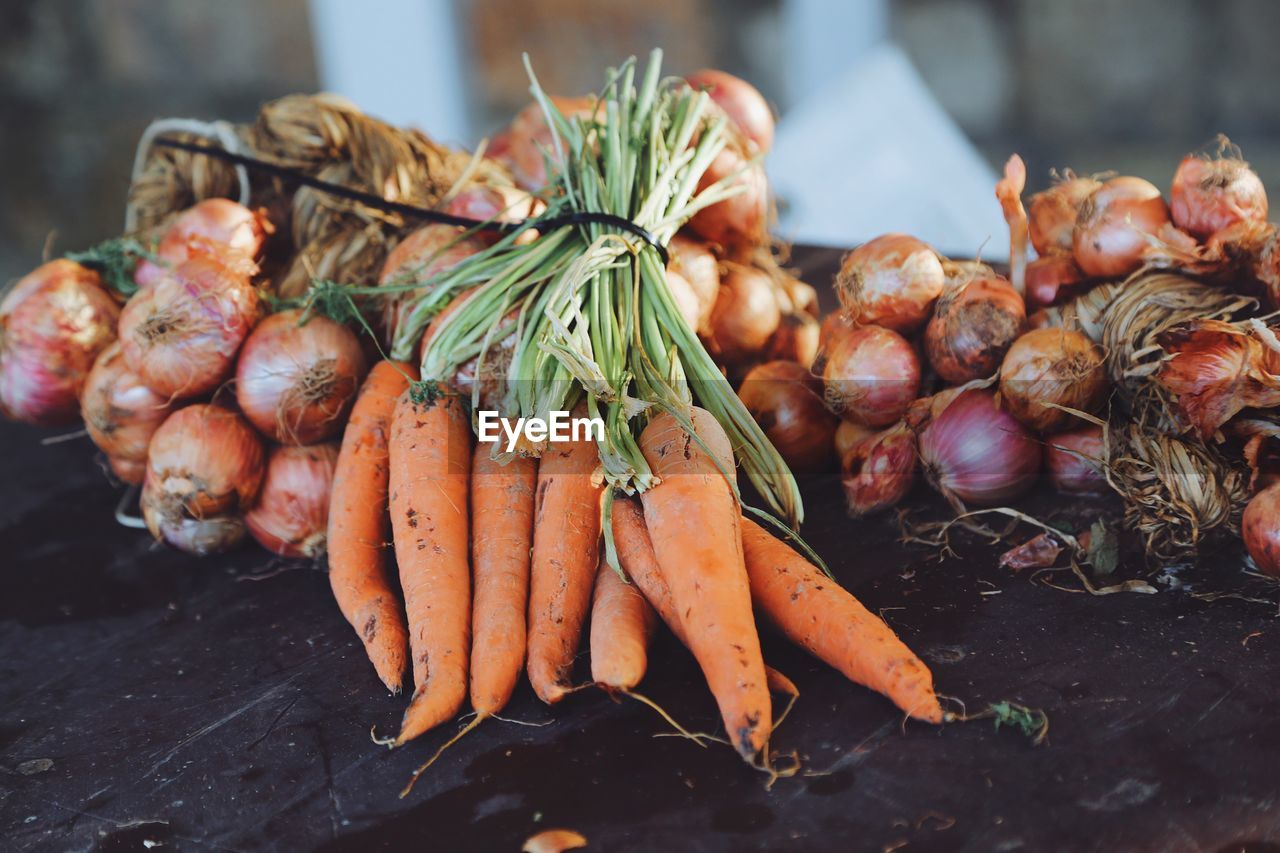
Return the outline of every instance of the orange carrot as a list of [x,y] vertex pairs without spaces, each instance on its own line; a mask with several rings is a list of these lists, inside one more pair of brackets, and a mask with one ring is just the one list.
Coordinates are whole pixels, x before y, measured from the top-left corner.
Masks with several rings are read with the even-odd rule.
[[570,691],[571,668],[579,646],[581,631],[588,611],[598,561],[603,481],[594,474],[600,462],[595,441],[583,440],[550,444],[539,461],[529,608],[528,650],[528,676],[537,696],[552,705]]
[[911,717],[934,723],[943,722],[943,712],[934,691],[930,670],[881,619],[867,610],[856,598],[832,581],[790,547],[747,518],[742,520],[742,536],[752,599],[758,611],[769,618],[789,639],[835,668],[851,680],[884,694]]
[[[772,727],[770,699],[752,608],[742,549],[740,508],[730,485],[712,459],[672,416],[664,413],[655,417],[641,435],[639,445],[649,466],[661,482],[641,494],[645,518],[658,563],[687,636],[688,645],[700,665],[719,706],[730,740],[743,757],[753,761],[765,746]],[[727,458],[731,452],[728,437],[708,411],[692,409],[694,431],[718,457]]]
[[670,590],[658,564],[640,504],[635,498],[616,497],[612,507],[612,531],[619,562],[624,572],[680,642],[687,647],[688,643],[684,631],[671,599]]
[[593,682],[610,690],[630,691],[643,679],[647,665],[647,648],[655,627],[656,618],[653,609],[635,586],[625,581],[601,558],[595,583],[590,628],[590,655]]
[[511,697],[524,665],[530,568],[538,463],[533,459],[516,457],[503,466],[491,458],[494,442],[477,444],[474,454],[471,479],[472,565],[474,588],[470,697],[478,719],[499,713]]
[[400,693],[408,653],[408,637],[401,605],[388,580],[385,551],[390,530],[387,509],[388,481],[388,435],[397,399],[417,373],[409,364],[384,361],[376,365],[363,383],[344,433],[331,493],[328,525],[329,581],[341,612],[358,633],[381,681],[394,693]]
[[470,461],[470,427],[459,397],[442,396],[428,403],[414,403],[408,390],[398,400],[393,419],[390,446],[390,507],[395,549],[406,606],[415,690],[394,745],[401,745],[455,715],[466,700],[471,598],[468,553],[468,488]]

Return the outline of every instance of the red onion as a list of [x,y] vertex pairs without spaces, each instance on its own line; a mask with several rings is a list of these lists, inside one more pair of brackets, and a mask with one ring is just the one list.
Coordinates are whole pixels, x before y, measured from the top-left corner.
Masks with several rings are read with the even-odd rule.
[[710,318],[720,287],[720,273],[717,259],[705,245],[682,235],[677,235],[669,242],[668,249],[671,259],[670,268],[684,277],[697,296],[699,311],[698,325],[694,328],[701,334],[709,331]]
[[0,413],[10,419],[38,425],[59,425],[75,421],[79,410],[79,397],[88,373],[99,353],[115,339],[119,308],[102,285],[98,274],[69,260],[57,260],[44,264],[17,282],[0,301]]
[[241,542],[246,530],[241,514],[253,503],[262,480],[264,451],[261,440],[249,424],[236,413],[215,404],[195,404],[172,413],[152,436],[141,501],[143,516],[153,535],[185,551],[201,555],[226,550]]
[[1075,495],[1103,495],[1110,490],[1101,466],[1106,455],[1102,428],[1094,424],[1082,428],[1053,435],[1045,439],[1045,461],[1051,481],[1060,493]]
[[731,122],[756,145],[761,153],[767,153],[772,146],[774,134],[774,119],[768,104],[761,93],[747,81],[722,71],[711,69],[704,69],[687,76],[686,81],[695,89],[706,90],[711,100],[723,110]]
[[905,334],[919,328],[926,322],[934,302],[943,293],[945,277],[942,265],[936,253],[926,244],[912,237],[900,234],[886,234],[857,247],[845,257],[836,280],[836,289],[841,303],[859,323],[885,326]]
[[959,394],[918,431],[919,454],[927,480],[953,504],[968,503],[983,506],[997,505],[1017,497],[1032,487],[1039,471],[1041,454],[1040,446],[1020,422],[1001,409],[992,391],[970,389]]
[[834,340],[827,351],[823,372],[826,400],[831,409],[847,419],[872,427],[885,427],[900,419],[920,391],[921,368],[915,351],[903,337],[894,331],[878,326],[862,326],[851,329]]
[[136,485],[142,484],[150,438],[172,411],[172,404],[146,387],[138,377],[130,371],[124,361],[120,345],[116,341],[101,353],[88,375],[81,400],[81,412],[90,438],[107,456],[113,470],[122,481]]
[[1029,330],[1008,349],[1000,369],[1000,393],[1008,412],[1032,429],[1052,433],[1079,422],[1074,415],[1048,404],[1089,412],[1095,411],[1105,399],[1108,388],[1101,348],[1080,331],[1058,328]]
[[1027,320],[1023,300],[1005,278],[992,276],[973,279],[947,292],[938,302],[933,316],[926,328],[924,343],[928,360],[940,377],[951,383],[962,383],[994,375],[1009,347],[1022,332]]
[[758,357],[779,325],[781,314],[772,282],[768,275],[751,267],[734,264],[727,267],[710,319],[710,350],[728,364],[738,364]]
[[1073,233],[1081,205],[1103,184],[1092,177],[1077,177],[1070,170],[1066,170],[1062,178],[1049,188],[1031,196],[1028,204],[1029,236],[1033,246],[1042,259],[1054,256],[1070,256],[1073,251]]
[[[465,259],[485,249],[487,245],[486,239],[476,235],[463,237],[464,228],[440,224],[429,224],[409,234],[388,255],[379,277],[379,285],[397,284],[404,285],[427,281],[433,277],[447,271]],[[429,287],[417,287],[399,292],[387,294],[384,298],[381,321],[384,343],[391,346],[418,298],[428,292]]]
[[854,445],[842,458],[842,483],[850,516],[859,517],[875,513],[895,506],[910,492],[915,480],[917,465],[916,437],[914,433],[902,422],[887,430],[875,434]]
[[1173,222],[1180,229],[1203,241],[1216,232],[1242,221],[1266,222],[1268,203],[1264,186],[1257,174],[1239,156],[1216,159],[1191,155],[1182,160],[1174,176],[1171,192],[1170,206]]
[[1250,501],[1244,511],[1241,526],[1242,537],[1248,553],[1260,571],[1274,577],[1280,577],[1280,484],[1270,486],[1257,493]]
[[256,268],[249,260],[221,257],[200,250],[178,267],[168,271],[147,288],[136,293],[121,312],[119,330],[125,363],[150,389],[167,398],[187,399],[209,393],[229,377],[239,348],[257,319],[260,301],[250,278]]
[[1080,208],[1073,235],[1073,256],[1080,269],[1089,276],[1122,278],[1142,267],[1144,253],[1153,238],[1161,234],[1170,221],[1169,211],[1158,189],[1147,181],[1134,177],[1111,178],[1085,200]]
[[367,366],[358,338],[350,329],[325,317],[316,315],[300,325],[302,312],[295,309],[271,315],[253,330],[243,347],[236,371],[236,399],[243,413],[256,428],[283,444],[311,444],[340,434]]
[[1026,307],[1031,311],[1061,303],[1079,294],[1086,280],[1070,255],[1052,255],[1039,258],[1029,263],[1026,269]]
[[762,164],[751,161],[749,157],[731,147],[726,147],[715,158],[700,178],[698,185],[699,192],[724,179],[730,178],[732,186],[742,188],[736,194],[700,210],[689,220],[688,227],[705,240],[726,248],[761,245],[767,238],[769,210],[768,181]]
[[824,470],[830,467],[837,419],[827,410],[823,401],[821,384],[805,367],[793,361],[770,361],[757,366],[747,373],[738,391],[739,397],[791,469],[797,473],[811,473]]
[[305,447],[289,446],[275,447],[270,451],[261,488],[255,504],[244,517],[249,532],[260,545],[278,555],[291,558],[316,558],[325,552],[329,503],[339,450],[337,443],[325,443]]
[[179,214],[165,231],[155,252],[162,262],[140,261],[134,275],[135,283],[141,288],[149,287],[169,269],[180,265],[189,258],[191,244],[203,245],[207,251],[233,251],[250,259],[258,259],[267,233],[267,223],[254,212],[237,202],[223,198],[212,198],[201,201]]

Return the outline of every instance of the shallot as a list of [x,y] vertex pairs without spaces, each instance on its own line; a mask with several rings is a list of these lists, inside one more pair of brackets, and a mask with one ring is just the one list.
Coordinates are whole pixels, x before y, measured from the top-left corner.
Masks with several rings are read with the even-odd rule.
[[739,364],[758,355],[764,348],[781,321],[781,313],[771,280],[768,275],[751,267],[735,264],[727,267],[710,319],[710,348],[729,364]]
[[1027,208],[1030,241],[1042,259],[1055,256],[1070,256],[1073,251],[1073,234],[1079,211],[1085,200],[1101,186],[1101,182],[1091,177],[1079,177],[1069,170],[1065,170],[1061,178],[1049,188],[1030,196]]
[[939,376],[951,383],[962,383],[994,374],[1009,347],[1023,331],[1026,323],[1026,314],[1023,301],[1006,279],[991,276],[977,278],[959,285],[942,296],[926,329],[924,340],[926,356]]
[[1203,241],[1225,228],[1242,221],[1265,222],[1267,218],[1268,204],[1265,188],[1261,180],[1248,164],[1237,156],[1216,158],[1188,155],[1180,163],[1173,180],[1170,198],[1170,208],[1173,222],[1180,229]]
[[1091,425],[1046,437],[1044,454],[1050,480],[1060,493],[1072,495],[1102,495],[1110,490],[1101,466],[1105,457],[1103,430],[1100,426]]
[[871,427],[885,427],[900,419],[919,392],[921,377],[920,363],[914,349],[900,334],[879,326],[860,326],[849,330],[831,343],[826,355],[823,371],[826,400],[831,409],[846,418]]
[[1241,523],[1241,531],[1246,550],[1259,570],[1273,577],[1280,577],[1280,483],[1259,491],[1250,501],[1244,511]]
[[329,502],[339,450],[337,443],[324,443],[310,446],[280,446],[272,449],[268,457],[261,488],[255,504],[245,515],[245,521],[251,534],[260,545],[278,555],[291,558],[316,558],[325,553]]
[[755,367],[747,373],[738,391],[739,398],[795,473],[811,473],[824,470],[830,465],[837,418],[827,410],[823,401],[821,383],[801,364],[791,361],[770,361]]
[[958,394],[940,411],[933,413],[917,431],[920,460],[927,480],[958,509],[967,503],[983,506],[994,506],[1018,497],[1034,485],[1040,468],[1041,448],[1022,423],[1001,409],[994,393],[981,389],[968,389]]
[[895,506],[909,493],[914,483],[918,465],[915,434],[902,422],[890,428],[866,438],[854,445],[842,458],[842,482],[849,514],[854,517],[869,515]]
[[1058,431],[1077,422],[1075,417],[1063,407],[1091,413],[1101,405],[1106,396],[1108,385],[1101,348],[1080,331],[1059,328],[1031,330],[1016,340],[1005,355],[1000,371],[1000,392],[1005,406],[1012,415],[1032,429],[1044,432]]
[[1105,182],[1081,204],[1073,234],[1073,256],[1080,269],[1089,276],[1122,278],[1142,267],[1144,252],[1155,238],[1165,239],[1169,233],[1167,228],[1171,223],[1169,210],[1158,189],[1146,180],[1134,177],[1116,177]]
[[88,434],[97,447],[105,453],[114,472],[122,481],[136,485],[142,484],[151,437],[172,411],[171,403],[147,387],[125,364],[120,345],[116,341],[99,355],[88,375],[81,399],[81,411]]
[[226,198],[211,198],[199,202],[178,215],[165,231],[155,251],[158,262],[145,259],[139,262],[134,274],[135,283],[141,288],[149,287],[163,275],[166,270],[180,265],[190,257],[192,244],[200,245],[211,251],[233,252],[255,261],[260,253],[268,231],[267,221],[245,206]]
[[720,107],[737,128],[755,144],[761,153],[767,153],[772,146],[774,133],[774,118],[767,102],[759,91],[748,82],[726,72],[713,69],[703,69],[688,76],[686,80],[692,87],[706,91],[712,101]]
[[944,291],[945,277],[941,261],[929,246],[916,238],[900,234],[886,234],[857,247],[845,257],[836,280],[836,288],[841,304],[858,323],[879,325],[904,333],[914,331],[926,322],[935,301]]

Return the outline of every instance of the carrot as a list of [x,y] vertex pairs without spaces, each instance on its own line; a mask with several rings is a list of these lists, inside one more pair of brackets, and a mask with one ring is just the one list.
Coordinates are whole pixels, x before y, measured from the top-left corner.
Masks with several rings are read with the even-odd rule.
[[390,442],[390,506],[394,542],[409,627],[415,690],[394,745],[401,745],[456,714],[466,698],[470,620],[470,580],[468,558],[468,485],[470,462],[470,427],[460,400],[454,396],[442,396],[425,403],[415,403],[407,390],[396,403]]
[[943,722],[943,712],[934,691],[930,670],[881,619],[867,610],[855,597],[832,581],[790,547],[747,518],[742,520],[742,538],[752,599],[758,611],[769,618],[790,640],[835,668],[851,680],[883,694],[911,717],[934,723]]
[[[770,698],[752,609],[742,549],[740,508],[732,488],[713,460],[671,414],[656,415],[640,436],[639,445],[649,466],[661,482],[641,494],[645,518],[658,563],[685,632],[688,645],[700,665],[719,706],[731,742],[743,757],[752,760],[765,748],[771,728]],[[728,437],[710,413],[694,407],[692,413],[695,432],[719,458],[728,458],[731,452]]]
[[538,463],[533,459],[517,457],[503,466],[491,458],[494,442],[477,444],[473,460],[471,482],[472,541],[471,550],[474,587],[470,698],[479,719],[499,713],[512,695],[525,661],[526,622]]
[[331,491],[327,537],[330,584],[341,612],[357,632],[380,679],[392,693],[400,693],[408,654],[408,637],[402,610],[387,574],[385,549],[390,531],[387,510],[388,479],[388,437],[396,401],[416,372],[411,365],[388,361],[377,363],[363,383],[344,433]]
[[658,564],[640,504],[635,498],[616,497],[612,509],[612,531],[620,565],[628,577],[680,642],[687,647],[688,643],[677,613],[671,600],[670,590]]
[[610,690],[629,692],[643,679],[647,665],[647,648],[654,631],[656,619],[653,609],[635,586],[624,581],[602,558],[596,576],[591,614],[590,649],[592,678],[595,683]]
[[570,691],[571,670],[590,603],[600,548],[602,479],[594,475],[600,461],[595,441],[583,440],[550,444],[539,462],[530,588],[527,673],[537,696],[552,705]]

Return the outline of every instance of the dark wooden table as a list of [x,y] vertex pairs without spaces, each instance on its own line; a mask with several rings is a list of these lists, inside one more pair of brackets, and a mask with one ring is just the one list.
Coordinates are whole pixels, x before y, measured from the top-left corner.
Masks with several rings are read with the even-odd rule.
[[[725,748],[703,749],[674,737],[650,709],[585,690],[550,711],[523,687],[506,713],[513,722],[490,721],[453,747],[403,801],[396,796],[411,771],[455,730],[452,725],[394,753],[370,743],[370,726],[392,730],[405,702],[385,694],[330,597],[324,573],[309,566],[276,566],[254,547],[203,562],[151,544],[144,533],[116,526],[111,513],[119,493],[102,477],[86,439],[41,446],[47,432],[6,425],[0,431],[0,830],[5,849],[142,850],[159,843],[181,850],[513,850],[540,828],[568,826],[585,834],[594,850],[1280,850],[1280,638],[1274,588],[1244,575],[1238,552],[1226,547],[1205,567],[1184,570],[1157,594],[1098,597],[1058,590],[996,568],[992,550],[974,544],[946,563],[899,545],[894,521],[850,522],[832,477],[807,481],[808,535],[843,581],[929,661],[940,689],[976,708],[1006,698],[1046,710],[1052,724],[1043,746],[987,721],[936,728],[904,722],[889,704],[769,635],[765,655],[797,682],[803,695],[774,741],[803,755],[805,773],[771,788]],[[693,729],[715,730],[718,717],[690,656],[666,636],[656,643],[644,691]],[[812,251],[799,255],[816,283],[828,281],[835,254]]]

